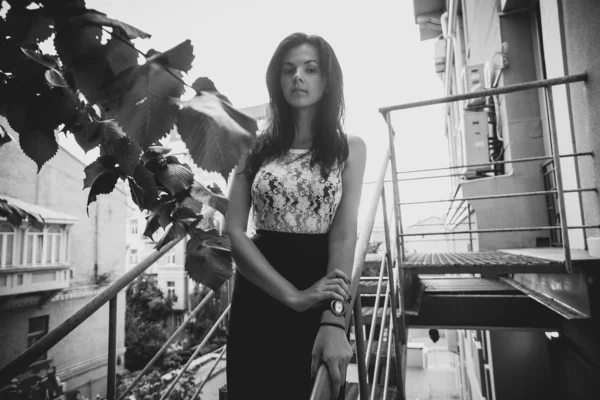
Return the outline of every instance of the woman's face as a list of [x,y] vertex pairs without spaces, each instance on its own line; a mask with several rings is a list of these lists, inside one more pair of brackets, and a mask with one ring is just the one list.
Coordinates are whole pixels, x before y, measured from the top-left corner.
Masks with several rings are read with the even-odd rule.
[[323,75],[320,63],[319,54],[316,48],[310,44],[303,44],[299,46],[291,49],[284,55],[280,79],[282,91],[287,102],[294,108],[307,108],[314,107],[322,98],[327,84],[326,79]]

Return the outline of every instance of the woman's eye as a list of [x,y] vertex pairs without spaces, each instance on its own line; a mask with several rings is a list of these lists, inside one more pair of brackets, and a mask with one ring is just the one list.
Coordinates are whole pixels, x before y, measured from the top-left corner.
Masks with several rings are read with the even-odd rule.
[[308,67],[307,72],[312,73],[316,73],[317,71],[317,69],[315,68],[309,68]]
[[283,69],[283,74],[288,75],[293,74],[293,69],[287,68],[285,69]]

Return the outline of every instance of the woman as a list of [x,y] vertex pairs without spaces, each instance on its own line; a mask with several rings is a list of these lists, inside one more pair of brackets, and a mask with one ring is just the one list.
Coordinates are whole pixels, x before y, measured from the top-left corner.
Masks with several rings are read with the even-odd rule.
[[[336,398],[345,380],[346,369],[352,354],[344,329],[344,313],[348,311],[350,280],[357,234],[357,216],[366,158],[366,148],[361,138],[346,136],[341,125],[344,110],[342,72],[332,47],[322,37],[296,33],[285,38],[278,46],[267,69],[267,85],[270,98],[267,124],[248,157],[242,160],[232,177],[228,190],[230,203],[225,222],[225,231],[230,237],[237,269],[231,308],[227,356],[228,399],[309,399],[315,373],[322,362],[327,365]],[[255,234],[251,239],[245,234],[251,206]]]

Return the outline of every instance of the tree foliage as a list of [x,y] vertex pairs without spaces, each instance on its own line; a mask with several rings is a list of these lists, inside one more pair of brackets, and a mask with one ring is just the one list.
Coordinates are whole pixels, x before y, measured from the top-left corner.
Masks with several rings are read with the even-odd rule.
[[[39,171],[58,151],[57,134],[73,135],[83,151],[100,148],[100,157],[85,168],[84,188],[89,188],[88,207],[100,195],[110,193],[120,180],[125,181],[137,206],[149,213],[146,235],[150,237],[161,226],[167,233],[157,244],[158,249],[173,239],[186,235],[191,236],[186,268],[193,279],[217,289],[231,274],[232,264],[228,241],[216,232],[199,229],[203,204],[225,213],[228,201],[222,194],[195,181],[190,166],[181,163],[158,143],[173,129],[177,129],[198,167],[219,173],[226,178],[254,140],[257,127],[256,121],[233,107],[227,98],[218,92],[213,82],[205,77],[198,78],[191,87],[197,94],[191,100],[181,100],[186,86],[182,78],[191,68],[194,57],[192,44],[188,39],[167,51],[150,50],[145,54],[136,49],[132,40],[150,38],[149,34],[97,11],[86,8],[84,0],[9,0],[1,3],[6,12],[0,19],[0,114],[19,135],[19,143],[23,152],[37,164]],[[57,55],[44,54],[40,49],[40,43],[52,40]],[[0,146],[12,140],[5,127],[0,126]],[[145,59],[144,63],[137,62],[141,54]]]
[[125,344],[126,348],[125,363],[126,368],[132,371],[140,370],[147,364],[163,345],[167,338],[166,331],[166,320],[172,311],[173,299],[164,296],[163,292],[158,288],[154,279],[146,275],[142,275],[128,286],[126,293],[126,331]]

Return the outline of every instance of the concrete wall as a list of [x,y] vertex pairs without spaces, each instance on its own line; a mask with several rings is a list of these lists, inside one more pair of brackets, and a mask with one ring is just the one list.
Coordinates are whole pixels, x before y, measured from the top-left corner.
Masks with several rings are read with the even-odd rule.
[[543,332],[527,331],[518,331],[494,330],[490,332],[491,346],[491,355],[493,362],[496,400],[537,400],[553,400],[556,392],[552,383],[553,379],[551,372],[548,340]]
[[[560,0],[558,7],[558,12],[561,19],[564,38],[563,45],[565,57],[565,70],[567,74],[572,74],[584,72],[588,72],[588,81],[584,84],[574,84],[569,86],[568,99],[570,101],[572,117],[571,121],[575,140],[575,150],[580,151],[592,151],[596,154],[600,154],[600,114],[598,110],[600,103],[600,48],[598,44],[600,40],[600,30],[597,25],[600,17],[600,3],[595,0]],[[583,157],[579,160],[581,187],[600,187],[600,158]],[[586,224],[600,224],[599,200],[600,192],[583,194],[583,207]],[[588,236],[600,236],[599,230],[595,229],[588,231]]]

